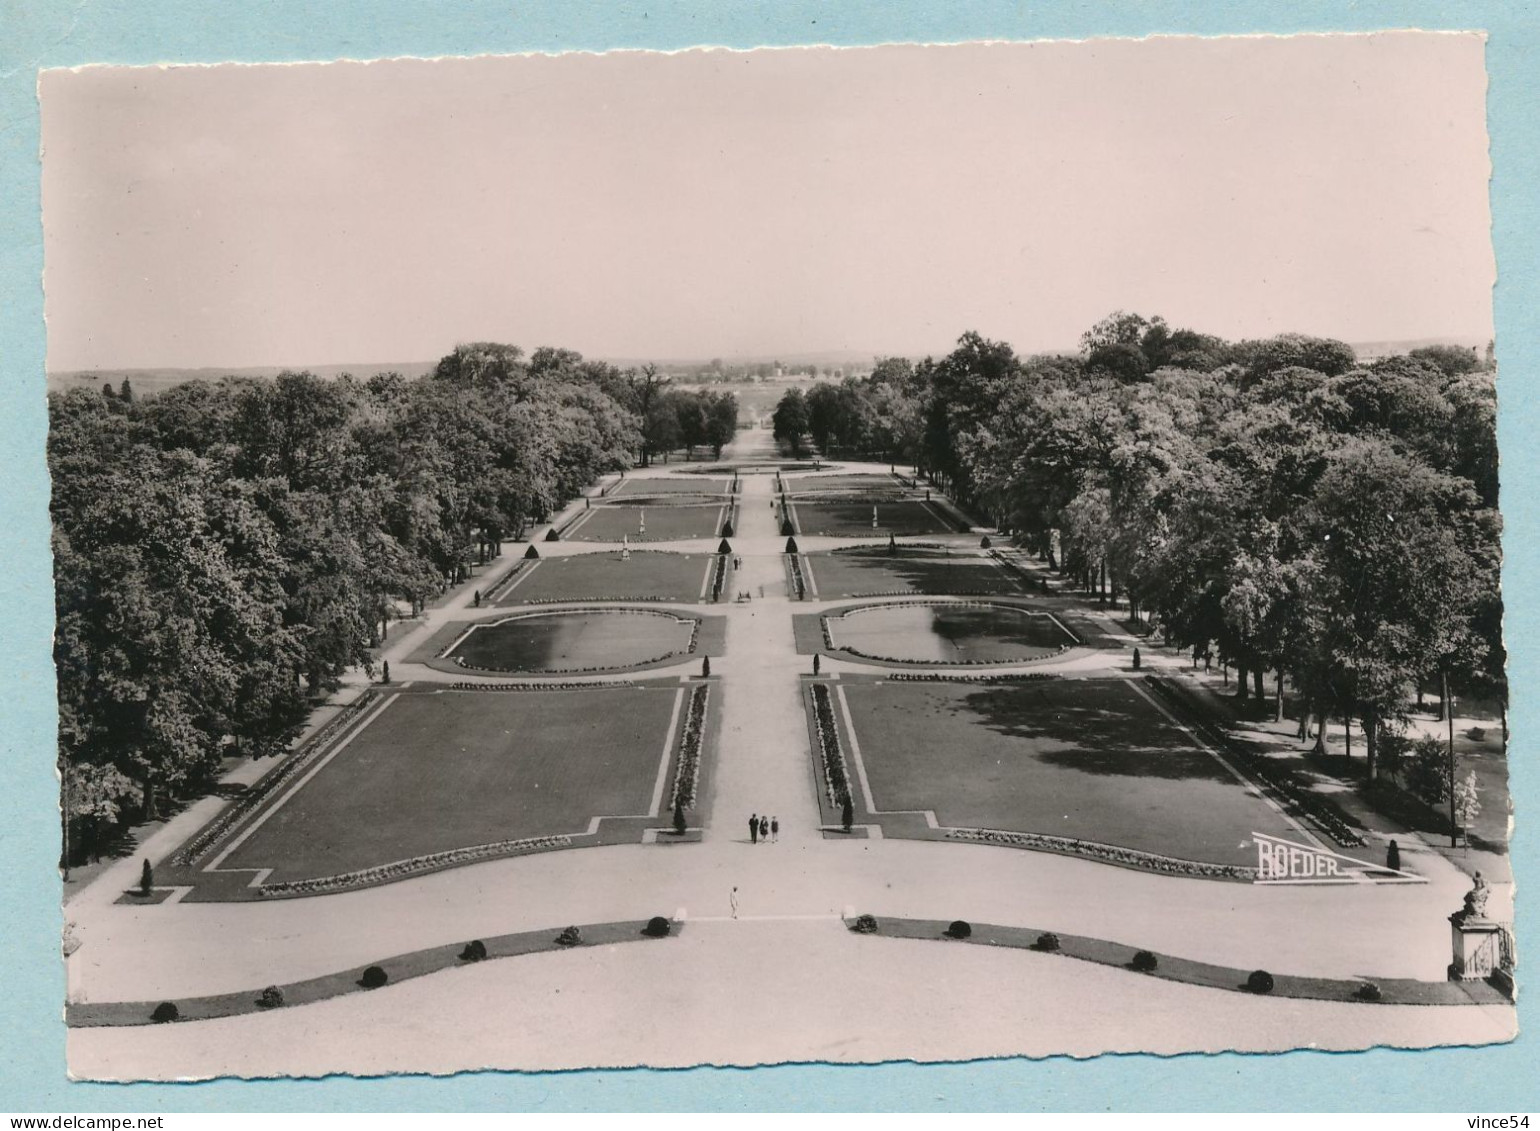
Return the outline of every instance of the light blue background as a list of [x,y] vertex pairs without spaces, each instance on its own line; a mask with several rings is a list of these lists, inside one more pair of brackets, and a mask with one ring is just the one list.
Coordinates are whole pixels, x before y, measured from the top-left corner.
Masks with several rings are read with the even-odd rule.
[[[0,572],[0,753],[7,771],[0,792],[0,1021],[0,1111],[87,1112],[245,1110],[895,1109],[1114,1110],[1198,1109],[1523,1111],[1536,1100],[1534,1036],[1500,1049],[1265,1056],[1139,1057],[851,1068],[811,1065],[742,1070],[584,1072],[541,1075],[481,1073],[456,1077],[113,1086],[66,1081],[58,911],[47,498],[36,77],[38,68],[79,64],[291,60],[585,49],[919,41],[1353,30],[1399,27],[1487,29],[1494,225],[1500,280],[1496,294],[1506,548],[1507,629],[1514,694],[1512,776],[1521,817],[1540,811],[1534,768],[1536,709],[1528,687],[1535,672],[1536,470],[1532,368],[1536,354],[1537,104],[1540,82],[1536,15],[1523,3],[1244,3],[712,3],[696,0],[619,3],[410,3],[400,0],[314,4],[15,0],[0,7],[0,524],[7,558]],[[1513,844],[1520,880],[1535,874],[1536,841],[1520,822]],[[787,1010],[861,1009],[832,988],[823,1002],[787,1002]],[[1022,1025],[1051,1029],[1059,1018],[1027,1015]],[[1521,1025],[1533,1026],[1535,1010],[1521,1003]]]

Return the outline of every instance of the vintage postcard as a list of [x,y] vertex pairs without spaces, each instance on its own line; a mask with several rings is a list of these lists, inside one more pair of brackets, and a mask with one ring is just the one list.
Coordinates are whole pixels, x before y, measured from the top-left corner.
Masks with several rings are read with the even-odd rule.
[[271,65],[45,70],[40,88],[69,1073],[84,1080],[133,1080],[911,1060],[1503,1044],[1516,1034],[1485,63],[1480,33],[1365,34],[502,56]]

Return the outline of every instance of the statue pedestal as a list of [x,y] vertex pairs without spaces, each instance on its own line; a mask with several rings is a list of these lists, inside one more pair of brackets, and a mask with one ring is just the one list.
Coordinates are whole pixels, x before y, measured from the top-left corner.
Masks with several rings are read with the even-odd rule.
[[1498,965],[1500,925],[1492,921],[1458,912],[1448,917],[1451,927],[1452,961],[1448,969],[1449,981],[1486,980]]

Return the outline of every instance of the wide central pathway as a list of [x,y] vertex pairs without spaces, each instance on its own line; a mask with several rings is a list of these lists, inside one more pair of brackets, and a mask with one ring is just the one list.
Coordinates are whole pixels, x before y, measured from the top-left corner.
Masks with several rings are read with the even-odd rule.
[[732,580],[733,592],[748,594],[748,599],[723,606],[727,616],[727,654],[719,664],[723,695],[717,781],[706,838],[709,842],[748,841],[748,819],[751,814],[768,814],[778,818],[782,844],[820,839],[798,678],[807,661],[796,654],[782,552],[784,544],[773,513],[773,476],[757,474],[743,476],[738,530],[732,544],[743,565]]

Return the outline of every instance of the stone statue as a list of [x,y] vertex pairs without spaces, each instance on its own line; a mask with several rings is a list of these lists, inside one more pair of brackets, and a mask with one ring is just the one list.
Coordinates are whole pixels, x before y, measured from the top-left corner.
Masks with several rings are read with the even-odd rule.
[[1472,889],[1464,896],[1464,906],[1461,913],[1462,919],[1486,919],[1486,906],[1489,895],[1489,886],[1478,870],[1474,875],[1474,883]]

